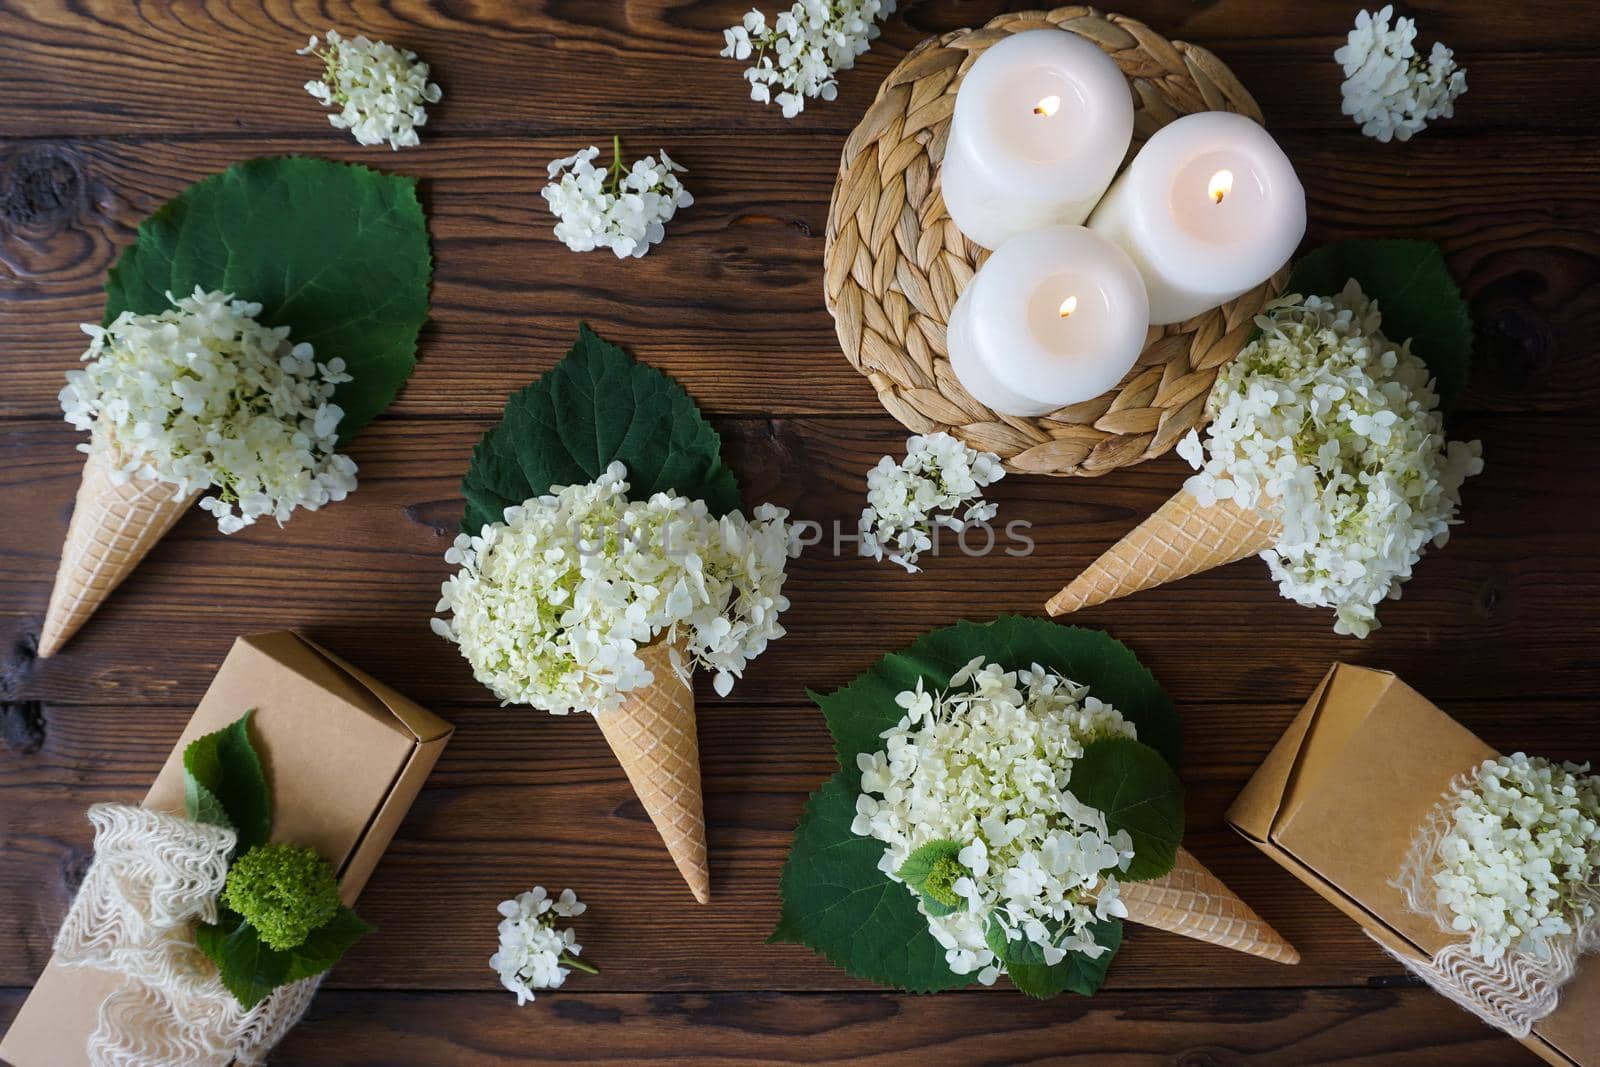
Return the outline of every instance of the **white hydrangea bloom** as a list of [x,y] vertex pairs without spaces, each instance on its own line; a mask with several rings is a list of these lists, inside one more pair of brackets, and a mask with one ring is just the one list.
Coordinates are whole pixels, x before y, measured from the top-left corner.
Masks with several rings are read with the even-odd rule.
[[1051,965],[1073,950],[1095,958],[1106,950],[1092,939],[1091,923],[1109,916],[1125,917],[1115,876],[1133,859],[1132,841],[1124,830],[1108,835],[1104,814],[1077,801],[1070,789],[1072,766],[1090,740],[1136,736],[1135,726],[1083,687],[1037,665],[1024,672],[1007,671],[979,656],[955,673],[946,692],[905,691],[896,700],[906,712],[897,725],[883,733],[886,749],[857,757],[862,780],[852,832],[887,844],[879,866],[892,880],[913,851],[932,841],[960,842],[960,871],[950,887],[961,906],[945,916],[931,914],[922,895],[909,887],[955,974],[975,973],[987,985],[1006,969],[987,944],[984,930],[994,916],[1010,939],[1037,943]]
[[1473,781],[1445,801],[1452,809],[1452,825],[1438,849],[1445,867],[1434,874],[1438,904],[1453,916],[1453,929],[1470,935],[1470,951],[1493,964],[1510,949],[1546,957],[1551,939],[1572,935],[1575,921],[1592,920],[1600,903],[1600,779],[1587,774],[1589,765],[1559,764],[1519,753],[1480,764]]
[[1427,543],[1442,548],[1457,517],[1463,480],[1482,471],[1480,443],[1447,442],[1427,367],[1410,352],[1410,342],[1397,346],[1382,334],[1380,309],[1352,280],[1337,298],[1289,297],[1271,304],[1256,322],[1263,333],[1221,370],[1207,406],[1211,420],[1204,448],[1193,430],[1176,450],[1201,472],[1185,484],[1203,507],[1224,499],[1279,515],[1284,526],[1274,549],[1262,553],[1286,599],[1336,610],[1335,632],[1363,637],[1378,626],[1375,607],[1385,598],[1396,599]]
[[443,95],[439,86],[427,80],[430,68],[413,51],[397,49],[382,41],[374,42],[360,35],[348,40],[331,28],[326,35],[326,47],[319,50],[316,35],[297,54],[314,54],[325,63],[324,79],[305,82],[305,90],[324,105],[341,109],[328,117],[332,127],[350,130],[361,145],[377,145],[387,142],[392,149],[419,144],[417,129],[427,123],[426,104],[437,103]]
[[751,99],[766,104],[777,102],[787,120],[803,111],[806,98],[836,99],[837,91],[836,72],[852,68],[857,57],[867,51],[880,32],[879,21],[893,13],[896,0],[799,0],[777,16],[770,27],[760,10],[748,11],[740,24],[724,30],[725,48],[718,54],[742,61],[755,57],[754,64],[743,72],[751,87]]
[[[907,458],[898,465],[887,455],[868,474],[867,506],[859,517],[860,553],[880,561],[887,557],[913,574],[921,569],[915,565],[922,551],[932,550],[936,527],[958,532],[990,521],[997,515],[997,506],[982,499],[982,489],[1002,479],[1005,473],[997,454],[976,451],[943,431],[929,435],[914,435],[907,440]],[[954,513],[965,504],[967,509],[959,519]]]
[[433,631],[458,645],[480,681],[505,703],[527,704],[556,714],[613,710],[628,692],[653,681],[636,651],[661,634],[683,639],[692,662],[715,672],[716,692],[725,696],[746,665],[786,632],[777,620],[790,604],[781,592],[793,537],[785,510],[766,504],[755,509],[753,522],[736,512],[720,518],[710,515],[704,503],[659,493],[642,503],[628,500],[625,466],[615,461],[595,483],[552,488],[551,493],[505,510],[503,523],[487,524],[477,536],[460,535],[444,558],[461,569],[443,584],[437,610],[452,612],[452,619],[432,619]]
[[665,237],[665,224],[673,218],[679,208],[691,206],[695,200],[676,175],[687,172],[663,151],[636,161],[629,167],[622,163],[619,139],[613,138],[613,162],[607,171],[592,165],[600,152],[594,145],[547,165],[551,181],[541,192],[558,221],[554,233],[572,251],[583,252],[609,247],[618,258],[640,258]]
[[108,327],[82,325],[92,342],[82,357],[89,366],[69,372],[59,398],[68,422],[93,434],[84,452],[108,452],[117,476],[172,483],[176,498],[214,487],[218,492],[200,502],[227,535],[268,515],[283,523],[297,507],[313,510],[356,489],[356,463],[335,451],[343,410],[331,401],[337,385],[352,380],[341,358],[316,363],[311,344],[290,344],[288,327],[267,328],[256,321],[262,306],[197,287],[192,295],[173,302],[175,308],[149,316],[125,311]]
[[560,988],[572,968],[598,973],[575,958],[583,951],[571,928],[556,929],[556,918],[574,918],[588,910],[571,889],[563,890],[559,897],[552,899],[543,887],[536,886],[531,890],[499,904],[499,949],[489,960],[489,966],[497,972],[504,987],[516,995],[519,1007],[536,999],[534,990]]
[[1391,29],[1392,5],[1384,5],[1375,16],[1362,9],[1344,45],[1333,54],[1346,76],[1341,88],[1343,113],[1352,117],[1366,135],[1385,143],[1393,139],[1404,141],[1425,128],[1430,120],[1453,117],[1455,99],[1467,90],[1465,71],[1457,68],[1451,49],[1436,42],[1427,58],[1418,54],[1414,42],[1418,32],[1412,19],[1396,18]]

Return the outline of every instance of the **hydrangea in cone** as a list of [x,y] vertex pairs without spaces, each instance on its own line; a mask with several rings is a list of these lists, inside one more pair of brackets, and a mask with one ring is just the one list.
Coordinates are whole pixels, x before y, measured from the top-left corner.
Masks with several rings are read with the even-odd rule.
[[216,516],[222,533],[232,533],[268,515],[283,523],[297,507],[313,510],[356,489],[356,463],[335,451],[342,409],[331,401],[337,385],[351,380],[341,359],[316,362],[311,344],[291,344],[287,327],[268,328],[255,320],[262,306],[198,288],[167,311],[148,316],[125,311],[107,327],[83,325],[92,342],[83,357],[89,366],[69,373],[59,397],[68,422],[94,434],[85,451],[107,450],[120,476],[172,483],[177,498],[210,488],[218,490],[200,504]]
[[505,703],[523,703],[555,713],[608,711],[620,705],[625,694],[650,683],[653,677],[636,652],[661,634],[684,642],[691,661],[715,672],[715,689],[725,696],[746,665],[785,632],[777,619],[789,605],[782,592],[791,538],[786,511],[766,504],[756,508],[753,521],[735,512],[718,519],[701,502],[659,493],[644,502],[629,501],[625,466],[615,461],[596,482],[555,488],[550,493],[504,510],[504,522],[488,524],[478,536],[459,535],[445,559],[461,568],[443,584],[437,609],[452,616],[431,620],[434,631],[457,644],[478,678]]
[[1336,298],[1290,297],[1271,305],[1256,322],[1263,333],[1222,370],[1206,407],[1211,420],[1204,446],[1194,430],[1178,444],[1178,453],[1201,471],[1185,484],[1203,507],[1223,499],[1279,516],[1283,527],[1274,550],[1263,553],[1286,599],[1336,609],[1335,631],[1363,637],[1377,627],[1376,606],[1386,598],[1396,598],[1427,543],[1443,547],[1456,520],[1463,480],[1482,471],[1480,443],[1447,442],[1429,372],[1407,343],[1397,345],[1383,335],[1380,309],[1352,280]]

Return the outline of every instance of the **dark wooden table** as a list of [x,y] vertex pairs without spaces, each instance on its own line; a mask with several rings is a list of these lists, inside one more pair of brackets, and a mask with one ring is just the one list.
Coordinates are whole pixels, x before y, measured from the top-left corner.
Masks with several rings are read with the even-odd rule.
[[[1369,142],[1342,115],[1332,58],[1358,3],[1152,0],[1122,6],[1163,33],[1213,48],[1256,94],[1310,193],[1311,239],[1412,235],[1439,240],[1474,303],[1481,338],[1473,388],[1456,430],[1483,439],[1487,472],[1466,487],[1465,524],[1383,613],[1384,628],[1366,642],[1334,636],[1329,615],[1280,601],[1260,562],[1249,561],[1083,614],[1134,647],[1185,712],[1191,848],[1304,952],[1294,969],[1135,928],[1100,997],[1036,1003],[1005,989],[917,998],[869,989],[799,947],[762,944],[777,915],[776,878],[804,799],[833,766],[827,733],[803,688],[832,688],[929,627],[1040,609],[1046,596],[1172,492],[1184,469],[1174,456],[1097,480],[1008,479],[993,492],[1003,516],[1031,519],[1039,549],[1030,559],[941,557],[922,575],[814,550],[792,568],[790,630],[727,701],[699,694],[715,902],[695,907],[592,722],[497,707],[429,626],[470,448],[505,399],[562,354],[582,320],[677,376],[714,417],[748,495],[823,522],[854,520],[868,467],[905,437],[838,351],[821,293],[822,232],[840,145],[892,65],[923,36],[988,19],[1000,3],[908,3],[839,91],[792,122],[747,100],[739,64],[715,55],[744,2],[451,3],[0,0],[0,955],[0,1025],[9,1019],[39,971],[89,855],[88,803],[141,796],[236,633],[294,625],[448,717],[460,728],[360,903],[382,930],[341,963],[278,1059],[293,1064],[722,1061],[1497,1064],[1530,1062],[1530,1055],[1413,983],[1351,923],[1225,828],[1221,812],[1335,658],[1393,669],[1495,745],[1576,759],[1597,753],[1600,518],[1600,119],[1600,24],[1591,1],[1413,3],[1424,36],[1455,47],[1472,83],[1457,116],[1404,145]],[[402,398],[354,446],[363,484],[349,502],[225,538],[195,509],[60,657],[38,661],[33,652],[82,462],[54,398],[84,344],[76,324],[99,319],[105,271],[143,216],[192,181],[250,156],[291,151],[358,161],[421,177],[438,267],[418,371]],[[566,252],[539,195],[546,162],[618,131],[635,156],[662,146],[687,165],[697,202],[644,261]],[[445,90],[417,150],[364,149],[335,129],[300,87],[316,67],[292,51],[330,24],[420,50]],[[576,888],[590,904],[581,939],[603,971],[518,1010],[490,970],[498,901],[533,884]]]

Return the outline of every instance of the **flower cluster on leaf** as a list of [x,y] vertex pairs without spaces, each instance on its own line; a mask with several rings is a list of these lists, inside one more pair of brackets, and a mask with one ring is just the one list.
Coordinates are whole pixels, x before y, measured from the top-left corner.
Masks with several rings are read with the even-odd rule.
[[725,46],[719,55],[743,61],[755,59],[743,73],[751,88],[751,99],[765,104],[778,103],[786,120],[803,112],[806,99],[819,98],[830,102],[837,96],[836,72],[852,68],[857,57],[867,51],[880,32],[879,21],[893,13],[896,0],[798,0],[789,9],[777,15],[770,26],[761,10],[753,9],[745,15],[741,23],[724,30]]
[[867,474],[867,504],[859,519],[860,553],[881,561],[886,557],[913,574],[921,569],[915,564],[922,552],[932,549],[937,528],[959,532],[994,519],[998,506],[983,500],[982,489],[1005,477],[999,455],[975,450],[943,431],[927,435],[914,435],[907,440],[907,457],[898,464],[887,455]]
[[824,712],[839,755],[840,770],[811,797],[780,880],[783,913],[771,940],[805,944],[857,977],[912,992],[936,992],[1006,975],[1017,989],[1043,999],[1069,990],[1088,995],[1100,988],[1121,938],[1119,885],[1159,877],[1171,869],[1183,831],[1183,790],[1175,772],[1181,749],[1181,728],[1170,700],[1127,648],[1101,632],[1007,615],[985,625],[962,623],[927,634],[906,650],[890,654],[838,692],[812,695]]
[[326,34],[326,45],[319,50],[316,35],[297,54],[313,54],[324,62],[324,78],[307,82],[303,88],[325,106],[340,108],[328,118],[333,127],[350,130],[360,145],[377,145],[387,142],[394,150],[419,144],[417,129],[427,123],[426,105],[439,102],[443,93],[438,85],[428,81],[429,67],[416,54],[360,35],[348,40],[331,28]]
[[549,181],[541,194],[558,220],[554,233],[571,251],[584,252],[607,247],[619,258],[640,258],[665,238],[665,226],[679,209],[691,206],[695,200],[676,175],[686,172],[661,149],[656,156],[646,156],[627,165],[622,162],[619,139],[613,138],[613,161],[607,170],[593,165],[600,151],[595,145],[548,164]]
[[571,889],[563,890],[559,897],[553,899],[541,885],[497,906],[502,919],[498,927],[499,947],[488,963],[497,972],[503,986],[516,995],[518,1007],[535,999],[535,990],[559,988],[573,968],[596,974],[595,969],[577,960],[583,949],[571,928],[556,928],[557,918],[574,918],[588,910]]
[[313,510],[356,489],[356,463],[335,451],[343,411],[332,399],[337,385],[352,380],[339,357],[317,363],[311,344],[291,344],[288,327],[268,328],[257,321],[262,306],[197,287],[192,295],[176,300],[168,293],[172,308],[154,315],[123,311],[106,327],[83,325],[92,342],[82,358],[89,366],[69,373],[59,398],[68,422],[94,435],[86,451],[105,451],[112,460],[115,477],[133,477],[173,484],[175,496],[215,488],[200,506],[215,515],[222,533],[232,533],[268,515],[283,523],[297,507]]
[[237,858],[230,866],[222,901],[256,928],[262,942],[273,948],[285,950],[301,946],[309,934],[332,919],[340,907],[338,881],[330,864],[312,849],[288,843],[269,843],[256,846]]
[[452,614],[432,621],[435,632],[457,644],[480,680],[505,703],[523,703],[555,713],[608,711],[620,704],[626,693],[651,683],[652,676],[636,652],[659,637],[683,644],[692,662],[715,672],[715,689],[725,696],[748,663],[785,632],[778,620],[789,604],[781,592],[792,539],[785,510],[762,504],[751,521],[736,511],[717,519],[703,502],[659,491],[644,501],[630,501],[625,465],[613,461],[596,482],[563,486],[504,511],[503,522],[486,524],[476,535],[460,534],[445,559],[461,569],[443,583],[438,609]]
[[185,808],[189,819],[224,826],[236,832],[238,854],[232,859],[221,896],[217,923],[200,923],[195,930],[196,947],[216,965],[219,980],[247,1011],[282,985],[315,977],[330,969],[356,941],[374,929],[341,903],[336,872],[326,859],[311,849],[290,843],[270,843],[272,803],[264,771],[250,736],[250,711],[227,727],[192,741],[184,750]]
[[1446,799],[1452,823],[1437,852],[1444,865],[1432,875],[1439,905],[1451,915],[1454,930],[1470,935],[1470,951],[1493,964],[1511,950],[1547,957],[1552,939],[1572,936],[1576,923],[1593,920],[1600,905],[1600,778],[1588,774],[1589,765],[1561,764],[1519,753],[1482,763],[1471,781]]
[[1376,605],[1397,596],[1427,544],[1443,547],[1456,520],[1463,480],[1482,471],[1480,443],[1447,442],[1429,372],[1407,343],[1397,345],[1383,335],[1380,308],[1352,280],[1336,298],[1289,297],[1273,304],[1256,320],[1262,334],[1221,370],[1207,407],[1211,421],[1204,444],[1194,430],[1178,444],[1179,454],[1200,470],[1185,486],[1204,507],[1224,499],[1277,516],[1283,524],[1275,548],[1263,553],[1284,596],[1305,605],[1335,608],[1335,631],[1363,637],[1377,627]]
[[1362,133],[1383,142],[1407,139],[1426,128],[1429,121],[1454,116],[1454,101],[1467,90],[1465,72],[1456,66],[1452,51],[1437,41],[1426,58],[1415,50],[1417,31],[1414,21],[1401,16],[1392,23],[1393,5],[1385,5],[1374,15],[1362,9],[1344,45],[1335,51],[1334,56],[1346,75],[1341,87],[1342,111],[1360,125]]
[[853,832],[886,843],[879,869],[914,891],[952,971],[990,985],[1005,969],[1006,941],[1022,941],[1037,946],[1044,964],[1053,966],[1074,951],[1095,959],[1103,950],[1091,933],[1095,922],[1127,913],[1118,900],[1116,875],[1127,868],[1135,852],[1126,830],[1109,831],[1104,814],[1084,804],[1070,791],[1073,765],[1093,739],[1136,736],[1136,730],[1119,712],[1060,675],[1035,665],[1027,671],[1009,671],[979,656],[958,671],[944,692],[930,693],[921,685],[896,697],[905,715],[883,735],[885,749],[857,755],[862,780]]

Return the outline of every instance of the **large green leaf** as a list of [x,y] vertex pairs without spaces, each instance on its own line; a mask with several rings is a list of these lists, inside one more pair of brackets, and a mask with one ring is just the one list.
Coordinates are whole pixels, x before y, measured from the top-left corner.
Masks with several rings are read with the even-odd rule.
[[739,488],[730,470],[721,461],[719,437],[681,386],[666,374],[637,361],[584,326],[570,352],[538,381],[509,397],[501,423],[487,432],[475,450],[462,488],[467,503],[461,529],[475,535],[488,523],[502,521],[503,510],[558,486],[592,482],[615,460],[626,464],[631,498],[642,500],[661,490],[705,502],[713,513],[722,515],[739,509]]
[[1072,952],[1054,966],[1042,963],[1007,963],[1007,972],[1013,984],[1019,991],[1038,999],[1046,999],[1068,991],[1091,997],[1101,987],[1122,940],[1123,928],[1120,920],[1108,919],[1095,923],[1091,928],[1096,942],[1108,950],[1093,959],[1082,953]]
[[342,357],[354,381],[340,385],[335,398],[346,412],[340,426],[340,440],[347,441],[393,400],[415,365],[417,335],[427,317],[431,258],[424,216],[411,178],[382,174],[364,167],[303,157],[270,157],[245,161],[188,188],[140,225],[136,244],[125,250],[107,278],[106,323],[125,310],[149,314],[169,309],[168,293],[183,298],[198,286],[261,304],[264,323],[290,326],[290,341],[311,343],[319,360]]
[[842,770],[811,797],[796,832],[794,846],[780,878],[783,911],[771,941],[807,945],[850,974],[878,983],[913,992],[932,992],[966,986],[973,976],[957,975],[947,967],[943,948],[934,939],[907,886],[891,881],[877,866],[886,846],[881,841],[853,834],[849,828],[855,813],[856,785],[846,785]]
[[376,929],[347,907],[341,907],[332,920],[310,934],[304,943],[291,950],[274,949],[261,940],[255,928],[236,913],[225,910],[217,924],[199,924],[196,928],[196,946],[217,965],[220,979],[244,1008],[249,1009],[280,986],[324,973],[334,965],[357,940]]
[[1441,404],[1447,405],[1464,389],[1470,372],[1473,344],[1473,329],[1468,306],[1448,269],[1440,248],[1430,241],[1390,240],[1352,240],[1332,243],[1315,250],[1294,264],[1288,291],[1305,295],[1334,296],[1353,278],[1368,296],[1378,301],[1385,335],[1397,344],[1411,339],[1413,352],[1424,361],[1435,378]]
[[269,839],[272,819],[270,794],[261,763],[249,737],[249,721],[253,712],[246,712],[244,716],[223,729],[196,739],[187,746],[183,757],[187,814],[191,819],[230,826],[237,832],[237,852],[241,855]]
[[1181,725],[1169,697],[1129,649],[1102,631],[1066,626],[1036,617],[1004,616],[986,625],[963,621],[925,635],[904,651],[888,655],[844,687],[828,695],[810,694],[825,713],[848,784],[854,789],[860,784],[855,758],[858,753],[879,751],[881,733],[897,723],[903,712],[894,701],[898,693],[915,688],[919,677],[927,690],[946,688],[950,676],[979,654],[1010,669],[1025,669],[1037,663],[1089,688],[1091,695],[1116,707],[1136,727],[1139,739],[1161,753],[1175,769],[1181,764]]
[[[1093,695],[1115,706],[1138,727],[1139,735],[1175,765],[1180,755],[1180,727],[1169,698],[1126,647],[1100,632],[1059,625],[1042,619],[1007,616],[988,624],[963,623],[925,635],[905,651],[888,655],[845,687],[829,695],[811,694],[824,710],[842,768],[810,798],[780,880],[782,914],[772,940],[804,944],[855,976],[902,989],[924,992],[963,986],[973,978],[951,973],[908,886],[891,881],[878,867],[885,845],[850,832],[861,782],[855,756],[882,748],[881,733],[897,723],[902,713],[894,697],[922,680],[926,689],[944,689],[953,673],[979,654],[1013,669],[1039,664],[1089,686]],[[1073,953],[1052,968],[1020,956],[1014,984],[1033,996],[1070,989],[1090,994],[1098,987],[1115,952],[1107,952],[1094,962]],[[1120,943],[1120,924],[1113,920],[1097,926],[1097,940],[1113,949]]]
[[1128,869],[1118,877],[1128,881],[1144,881],[1159,877],[1172,870],[1185,825],[1183,786],[1175,773],[1155,750],[1129,738],[1108,738],[1091,742],[1073,766],[1068,788],[1079,801],[1104,813],[1109,831],[1125,830],[1131,837],[1135,854]]

